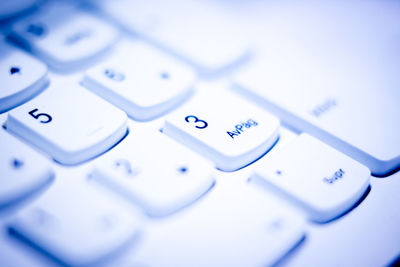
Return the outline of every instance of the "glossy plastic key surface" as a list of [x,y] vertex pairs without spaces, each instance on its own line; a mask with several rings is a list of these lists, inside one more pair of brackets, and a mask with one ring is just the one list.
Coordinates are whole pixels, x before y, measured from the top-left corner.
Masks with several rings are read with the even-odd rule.
[[193,89],[195,77],[194,72],[171,56],[159,51],[140,41],[132,41],[118,46],[118,52],[110,57],[110,59],[87,71],[83,81],[84,85],[95,93],[101,96],[106,100],[114,104],[123,110],[133,119],[142,121],[149,120],[164,114],[179,105],[189,96]]
[[165,122],[164,132],[171,137],[196,151],[214,162],[217,168],[226,171],[231,171],[239,169],[256,160],[270,149],[278,139],[279,121],[276,117],[244,101],[228,92],[214,92],[209,96],[201,95],[193,99],[185,106],[168,116]]
[[311,219],[320,222],[328,221],[344,213],[354,205],[355,205],[367,189],[369,185],[370,171],[366,167],[338,151],[332,148],[311,136],[303,133],[280,151],[271,154],[255,171],[254,176],[260,178],[278,192],[283,192],[285,196],[307,211]]
[[53,85],[40,95],[31,101],[13,110],[8,114],[7,125],[7,130],[21,137],[32,145],[36,146],[50,155],[57,161],[64,164],[76,164],[94,157],[107,150],[119,141],[127,133],[127,117],[125,113],[77,84],[71,83],[69,84]]
[[91,175],[93,179],[118,195],[139,206],[150,216],[163,216],[168,215],[192,204],[209,191],[214,184],[213,165],[195,153],[175,142],[168,137],[157,131],[151,132],[136,129],[116,148],[97,162]]

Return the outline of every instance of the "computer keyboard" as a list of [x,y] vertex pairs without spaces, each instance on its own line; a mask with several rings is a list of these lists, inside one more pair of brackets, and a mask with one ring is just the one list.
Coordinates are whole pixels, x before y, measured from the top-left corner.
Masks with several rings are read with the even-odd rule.
[[20,0],[0,4],[0,250],[0,266],[377,266],[398,265],[400,252],[400,213],[397,205],[400,201],[400,129],[399,56],[398,47],[400,32],[400,4],[394,1],[273,2],[253,1],[152,1],[106,0],[66,1]]

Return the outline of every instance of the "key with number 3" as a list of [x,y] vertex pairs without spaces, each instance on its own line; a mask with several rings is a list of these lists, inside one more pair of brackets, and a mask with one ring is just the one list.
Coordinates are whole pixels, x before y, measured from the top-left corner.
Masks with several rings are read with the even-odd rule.
[[197,96],[185,106],[170,115],[166,120],[163,132],[187,146],[193,149],[207,158],[213,161],[216,167],[225,171],[233,171],[241,168],[256,160],[266,152],[276,143],[280,124],[278,119],[272,115],[251,105],[228,92],[222,93],[213,93],[213,98],[206,98],[201,96]]

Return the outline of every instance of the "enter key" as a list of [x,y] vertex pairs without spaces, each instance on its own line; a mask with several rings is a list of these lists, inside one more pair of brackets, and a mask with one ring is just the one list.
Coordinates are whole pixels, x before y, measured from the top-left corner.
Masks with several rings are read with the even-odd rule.
[[319,222],[327,222],[345,213],[355,205],[362,197],[369,187],[370,173],[368,168],[347,156],[311,136],[304,133],[281,150],[271,154],[259,168],[255,170],[252,177],[252,181],[265,185],[281,193],[290,200],[302,208],[308,213],[311,220]]

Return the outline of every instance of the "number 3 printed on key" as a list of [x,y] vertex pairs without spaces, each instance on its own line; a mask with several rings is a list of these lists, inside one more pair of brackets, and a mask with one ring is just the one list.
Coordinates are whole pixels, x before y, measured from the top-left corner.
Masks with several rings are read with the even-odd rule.
[[188,115],[190,116],[186,116],[185,119],[186,122],[190,123],[192,122],[196,124],[195,127],[199,129],[203,129],[207,127],[208,125],[208,123],[206,121],[198,119],[197,117],[193,115]]

